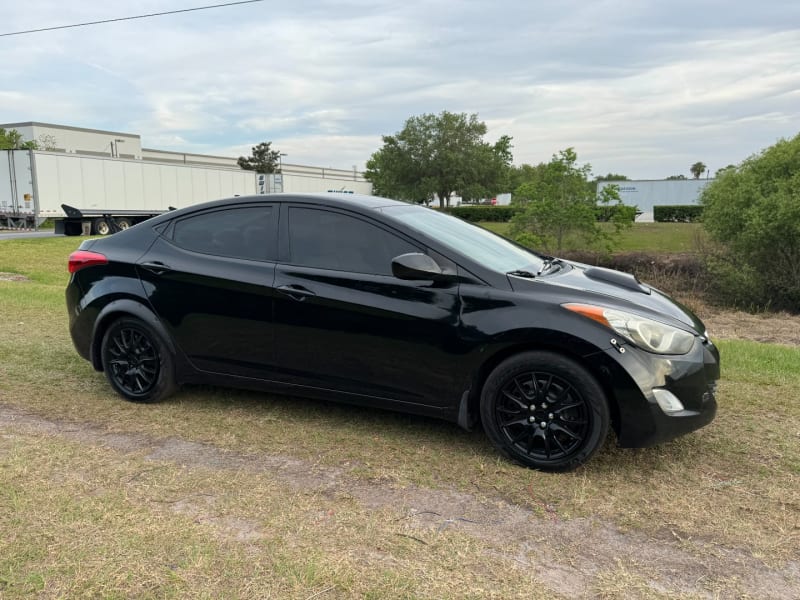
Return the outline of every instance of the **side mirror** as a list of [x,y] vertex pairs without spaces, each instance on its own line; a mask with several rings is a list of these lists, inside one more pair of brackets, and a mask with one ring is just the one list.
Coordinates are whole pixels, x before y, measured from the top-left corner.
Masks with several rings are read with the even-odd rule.
[[421,253],[408,253],[395,257],[392,261],[392,272],[395,277],[404,280],[431,280],[436,282],[451,281],[456,278],[451,274],[445,273],[439,265],[428,255]]

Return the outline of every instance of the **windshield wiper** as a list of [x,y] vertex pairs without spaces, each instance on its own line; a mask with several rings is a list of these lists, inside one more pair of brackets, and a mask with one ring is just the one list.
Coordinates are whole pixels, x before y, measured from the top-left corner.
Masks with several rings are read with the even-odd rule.
[[514,270],[506,273],[506,274],[520,277],[529,278],[535,278],[536,274],[526,270]]

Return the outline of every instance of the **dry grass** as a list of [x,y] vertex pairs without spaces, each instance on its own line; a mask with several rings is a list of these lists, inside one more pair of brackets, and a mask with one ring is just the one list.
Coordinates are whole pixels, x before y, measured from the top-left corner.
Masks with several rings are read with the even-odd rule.
[[[75,354],[68,339],[63,301],[65,258],[74,242],[55,239],[0,244],[0,271],[24,274],[32,281],[0,281],[0,309],[5,323],[0,340],[0,408],[8,413],[0,422],[0,595],[140,597],[376,597],[541,597],[593,595],[607,598],[737,596],[772,589],[771,597],[797,597],[796,561],[800,550],[800,349],[745,341],[720,341],[724,368],[718,419],[708,428],[651,450],[619,450],[611,443],[588,466],[568,475],[549,475],[521,469],[499,458],[480,432],[466,433],[449,424],[408,416],[279,396],[210,388],[187,388],[165,403],[145,407],[119,401],[99,374]],[[169,453],[170,440],[180,441],[189,450]],[[408,517],[428,511],[431,519]],[[686,576],[669,575],[670,567]]]
[[0,513],[0,594],[4,597],[81,597],[307,598],[317,593],[325,597],[399,598],[404,597],[546,597],[528,592],[540,587],[532,576],[509,564],[500,576],[485,564],[482,545],[456,530],[419,530],[402,521],[396,510],[367,510],[346,496],[288,489],[277,484],[269,473],[237,472],[201,468],[183,469],[169,463],[27,432],[18,432],[0,437],[4,468],[0,500],[6,509]]

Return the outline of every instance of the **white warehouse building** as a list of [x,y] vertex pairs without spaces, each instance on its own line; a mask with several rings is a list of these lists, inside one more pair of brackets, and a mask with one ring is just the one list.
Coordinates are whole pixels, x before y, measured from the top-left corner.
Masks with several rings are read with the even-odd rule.
[[598,193],[607,186],[612,185],[618,186],[621,199],[626,206],[636,206],[641,213],[636,220],[640,222],[654,222],[654,206],[691,205],[697,205],[702,191],[713,179],[678,179],[676,180],[638,180],[606,181],[598,183]]

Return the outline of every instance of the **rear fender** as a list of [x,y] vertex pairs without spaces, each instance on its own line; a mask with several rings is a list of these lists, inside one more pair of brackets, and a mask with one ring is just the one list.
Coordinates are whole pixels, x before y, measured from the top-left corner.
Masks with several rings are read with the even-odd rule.
[[161,322],[152,310],[140,302],[129,298],[123,298],[111,302],[102,309],[95,320],[95,324],[92,334],[92,342],[90,354],[93,367],[99,371],[103,370],[100,352],[103,336],[108,327],[117,319],[124,316],[132,316],[139,319],[151,327],[159,334],[170,351],[174,356],[178,355],[174,342]]

